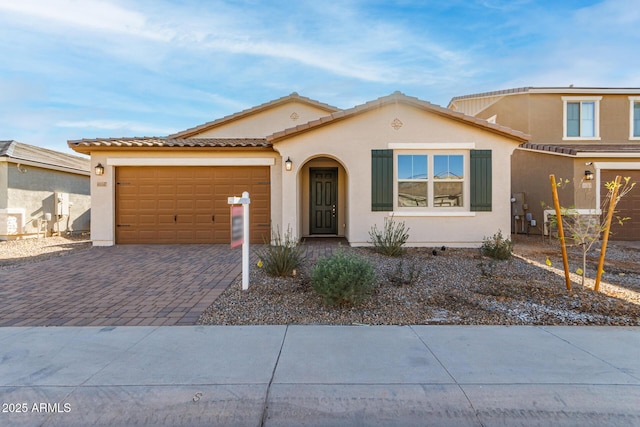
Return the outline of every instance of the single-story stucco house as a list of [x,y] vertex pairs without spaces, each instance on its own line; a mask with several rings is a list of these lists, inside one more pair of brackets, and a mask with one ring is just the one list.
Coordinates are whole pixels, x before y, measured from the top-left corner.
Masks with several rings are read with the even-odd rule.
[[43,236],[55,233],[88,232],[90,227],[90,184],[89,159],[18,142],[13,140],[0,141],[0,240],[4,240],[35,236]]
[[101,166],[100,175],[93,173],[91,179],[92,208],[91,235],[95,245],[138,243],[228,243],[230,239],[230,211],[227,198],[248,191],[250,195],[251,242],[262,243],[272,230],[291,231],[296,237],[319,236],[342,236],[353,246],[369,245],[369,233],[373,225],[381,227],[387,217],[404,222],[409,229],[408,246],[437,246],[476,247],[499,230],[508,233],[510,228],[510,157],[518,145],[530,139],[526,134],[395,92],[390,95],[344,110],[293,93],[275,100],[166,137],[145,137],[72,140],[68,142],[71,149],[91,156],[92,167]]

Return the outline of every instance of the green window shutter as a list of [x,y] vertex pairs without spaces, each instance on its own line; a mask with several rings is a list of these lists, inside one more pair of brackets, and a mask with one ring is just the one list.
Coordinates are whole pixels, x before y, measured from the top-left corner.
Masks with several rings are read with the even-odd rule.
[[491,150],[471,150],[470,157],[470,169],[471,175],[470,179],[471,195],[471,211],[492,211],[492,167]]
[[372,201],[371,211],[393,211],[393,150],[372,150],[372,185],[371,187]]

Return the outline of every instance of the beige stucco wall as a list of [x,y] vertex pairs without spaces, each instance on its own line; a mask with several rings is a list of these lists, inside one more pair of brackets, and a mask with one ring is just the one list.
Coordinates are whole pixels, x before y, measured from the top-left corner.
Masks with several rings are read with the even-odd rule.
[[[524,213],[531,213],[533,218],[537,223],[537,227],[527,229],[532,234],[543,234],[543,209],[553,209],[553,200],[549,175],[554,173],[557,183],[568,178],[573,185],[576,178],[575,163],[573,158],[517,149],[512,156],[512,170],[517,172],[512,175],[511,184],[513,193],[525,192],[525,202],[529,208]],[[575,195],[572,189],[574,185],[558,187],[558,196],[563,207],[575,206]],[[541,206],[544,201],[545,207]]]
[[8,162],[4,161],[0,161],[0,209],[7,209],[7,202],[8,180]]
[[[256,138],[265,137],[279,131],[299,125],[331,114],[325,110],[300,102],[293,101],[256,113],[238,120],[227,122],[223,126],[219,126],[199,134],[195,137],[240,138]],[[293,113],[297,114],[297,118],[292,118]]]
[[[375,224],[382,226],[385,217],[392,215],[401,220],[410,228],[409,246],[431,246],[444,244],[452,246],[479,246],[484,238],[493,234],[500,229],[508,233],[510,222],[510,155],[517,145],[516,141],[403,104],[385,106],[324,127],[276,142],[275,147],[285,158],[290,157],[294,164],[294,171],[283,175],[283,194],[300,194],[300,185],[304,185],[304,181],[295,179],[310,159],[320,156],[339,159],[347,175],[346,226],[345,235],[351,244],[357,246],[368,244],[370,228]],[[469,162],[468,156],[469,148],[459,149],[459,153],[466,153],[466,189],[465,206],[461,209],[442,210],[434,208],[417,211],[371,212],[371,149],[389,149],[394,144],[408,144],[408,153],[412,147],[421,152],[426,148],[429,155],[452,151],[442,148],[452,144],[465,144],[476,149],[491,149],[493,154],[493,212],[470,212],[468,192]],[[282,223],[287,224],[297,224],[300,217],[305,211],[300,198],[282,198]],[[397,118],[404,124],[398,131],[393,128],[390,123]],[[297,229],[303,233],[303,225],[299,224]]]
[[[529,95],[521,95],[517,96],[504,96],[496,99],[494,103],[480,111],[476,116],[483,119],[488,119],[496,115],[496,123],[527,133],[530,133],[529,112],[529,103],[530,99]],[[471,99],[466,102],[472,102]]]

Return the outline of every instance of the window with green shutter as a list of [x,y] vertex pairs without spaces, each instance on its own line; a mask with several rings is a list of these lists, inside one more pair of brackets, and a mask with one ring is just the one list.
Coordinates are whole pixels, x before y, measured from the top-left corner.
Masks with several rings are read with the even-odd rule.
[[372,211],[393,211],[393,181],[394,177],[393,166],[393,150],[385,149],[383,150],[372,150],[372,165],[371,169],[372,173],[372,184],[371,191],[372,205],[371,207]]
[[471,174],[470,181],[471,204],[470,211],[492,211],[492,163],[491,150],[471,150],[470,157],[470,172]]

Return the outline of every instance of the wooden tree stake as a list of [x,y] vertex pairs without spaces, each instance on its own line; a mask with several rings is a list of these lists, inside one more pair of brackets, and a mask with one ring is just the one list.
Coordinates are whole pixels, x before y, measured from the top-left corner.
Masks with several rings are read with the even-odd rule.
[[561,244],[565,277],[566,286],[567,290],[571,291],[571,284],[566,245],[562,221],[561,211],[557,191],[557,187],[555,178],[555,174],[551,174],[550,179],[552,190],[554,206],[556,213],[558,228],[559,237]]
[[603,233],[601,252],[599,261],[594,289],[595,291],[599,291],[601,278],[603,270],[607,246],[612,218],[615,209],[617,196],[618,196],[618,190],[620,186],[621,176],[616,176],[615,183],[612,196],[609,202],[608,212],[605,224],[605,229]]

